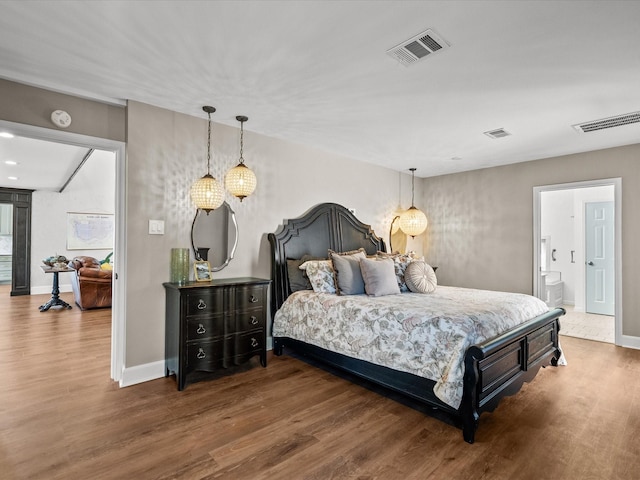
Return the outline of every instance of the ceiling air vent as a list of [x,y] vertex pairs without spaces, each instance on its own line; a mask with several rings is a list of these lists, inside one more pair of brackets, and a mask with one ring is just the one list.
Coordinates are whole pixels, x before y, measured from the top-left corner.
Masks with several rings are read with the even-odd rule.
[[483,133],[493,139],[495,139],[502,138],[508,136],[512,135],[511,134],[502,128],[493,130],[489,131]]
[[640,112],[635,112],[593,121],[573,125],[573,128],[582,133],[586,133],[599,130],[621,126],[640,122]]
[[385,52],[405,66],[411,65],[419,60],[444,49],[448,48],[449,44],[436,33],[433,30],[429,29],[398,45]]

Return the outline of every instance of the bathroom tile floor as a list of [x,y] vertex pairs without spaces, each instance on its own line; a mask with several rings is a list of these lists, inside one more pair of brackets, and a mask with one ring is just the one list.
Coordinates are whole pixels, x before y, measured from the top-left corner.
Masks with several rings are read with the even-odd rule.
[[610,343],[615,343],[615,317],[574,311],[574,307],[570,305],[563,305],[566,311],[566,315],[560,317],[560,334],[562,335],[598,341]]

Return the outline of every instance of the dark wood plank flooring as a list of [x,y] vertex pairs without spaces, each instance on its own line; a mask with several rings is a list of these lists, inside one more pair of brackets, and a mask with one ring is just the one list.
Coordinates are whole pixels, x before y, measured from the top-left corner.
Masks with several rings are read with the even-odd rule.
[[[494,413],[482,415],[475,445],[465,444],[460,430],[430,416],[290,356],[270,357],[266,370],[254,363],[253,368],[210,381],[191,384],[178,393],[173,376],[122,389],[110,379],[110,310],[52,310],[41,313],[37,308],[48,296],[10,297],[8,287],[0,287],[0,357],[4,379],[0,403],[0,479],[320,479],[541,479],[637,479],[640,472],[640,351],[619,348],[605,343],[561,337],[569,366],[544,369],[515,396],[505,399]],[[71,304],[71,293],[61,296]]]

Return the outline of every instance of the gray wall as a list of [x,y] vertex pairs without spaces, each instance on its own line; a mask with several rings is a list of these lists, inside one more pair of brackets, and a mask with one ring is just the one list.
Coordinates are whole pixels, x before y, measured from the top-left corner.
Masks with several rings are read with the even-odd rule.
[[442,284],[528,293],[533,293],[533,187],[607,178],[622,178],[622,261],[623,335],[640,336],[640,296],[635,293],[640,281],[640,256],[636,251],[637,239],[640,235],[640,217],[637,210],[640,203],[640,144],[627,146],[443,176],[427,178],[422,181],[423,193],[420,198],[430,223],[425,243],[426,256],[433,265],[438,265],[438,279]]
[[51,121],[50,117],[52,112],[59,109],[67,111],[72,118],[71,125],[64,131],[119,141],[125,141],[125,107],[107,104],[60,93],[54,92],[0,79],[0,119],[17,123],[53,129],[57,129]]
[[[126,367],[142,365],[164,359],[164,289],[161,282],[169,281],[170,248],[190,246],[190,229],[195,211],[188,194],[191,184],[206,172],[207,119],[181,114],[132,101],[128,105],[126,230],[127,266]],[[400,182],[405,209],[410,205],[410,175],[403,175],[399,183],[397,172],[253,133],[249,122],[245,125],[244,156],[247,165],[257,174],[258,184],[256,192],[242,202],[227,195],[227,200],[236,214],[239,227],[239,242],[236,256],[224,270],[214,273],[214,277],[221,278],[243,276],[270,277],[270,254],[266,234],[275,231],[285,218],[295,218],[320,202],[336,202],[355,209],[358,218],[369,225],[385,239],[398,203]],[[212,175],[221,180],[228,169],[237,164],[239,153],[239,128],[214,123],[212,133]],[[149,219],[165,220],[165,235],[148,235]],[[212,116],[231,118],[239,112],[218,112]],[[417,199],[421,191],[416,184]]]

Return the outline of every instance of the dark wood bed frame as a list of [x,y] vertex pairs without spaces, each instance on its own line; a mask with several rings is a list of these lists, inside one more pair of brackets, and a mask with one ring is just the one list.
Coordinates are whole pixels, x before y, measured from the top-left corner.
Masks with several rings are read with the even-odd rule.
[[[465,357],[464,391],[461,405],[457,410],[438,399],[433,392],[434,381],[346,356],[286,337],[273,337],[273,354],[281,355],[285,346],[300,354],[315,359],[406,396],[420,404],[445,411],[463,431],[464,440],[473,443],[481,412],[494,410],[502,397],[512,395],[519,391],[524,382],[532,381],[541,366],[556,365],[561,353],[558,346],[559,318],[566,311],[557,308],[524,323],[499,336],[468,348]],[[277,232],[268,235],[272,256],[272,317],[290,294],[286,259],[299,259],[305,254],[326,259],[328,250],[346,251],[364,248],[369,255],[386,249],[384,241],[375,235],[370,226],[362,223],[346,208],[334,203],[325,203],[316,206],[299,218],[284,221]]]

